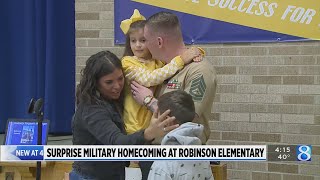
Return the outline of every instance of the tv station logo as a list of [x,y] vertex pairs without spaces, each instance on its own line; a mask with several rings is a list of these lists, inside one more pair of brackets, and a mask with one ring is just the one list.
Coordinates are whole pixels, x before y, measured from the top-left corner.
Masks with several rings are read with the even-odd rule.
[[310,145],[268,145],[267,147],[268,151],[267,156],[268,154],[268,161],[311,161],[312,151],[312,146]]
[[299,161],[311,161],[312,147],[311,145],[297,145],[296,150],[296,154],[298,162]]

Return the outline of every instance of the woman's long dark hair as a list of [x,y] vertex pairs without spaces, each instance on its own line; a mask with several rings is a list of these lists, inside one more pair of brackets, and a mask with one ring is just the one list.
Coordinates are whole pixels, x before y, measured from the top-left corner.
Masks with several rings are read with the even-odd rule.
[[136,31],[140,29],[144,29],[145,23],[146,25],[146,20],[140,20],[135,22],[134,22],[131,24],[129,29],[127,33],[126,34],[126,39],[125,48],[124,52],[123,57],[126,56],[134,56],[134,55],[131,48],[130,43],[130,35],[131,33]]
[[[81,72],[81,78],[80,83],[77,87],[76,94],[76,101],[77,105],[80,103],[98,104],[99,103],[105,101],[98,91],[97,87],[97,83],[100,78],[106,75],[113,73],[117,69],[122,69],[122,65],[120,59],[116,55],[109,51],[101,51],[91,56],[86,62],[86,66]],[[123,95],[124,91],[122,90],[120,97],[118,101],[122,109],[123,105]]]

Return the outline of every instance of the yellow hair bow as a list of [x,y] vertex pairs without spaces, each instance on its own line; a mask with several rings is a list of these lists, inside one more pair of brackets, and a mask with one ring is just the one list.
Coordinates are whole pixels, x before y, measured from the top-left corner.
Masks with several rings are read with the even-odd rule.
[[130,19],[126,19],[121,22],[120,27],[124,34],[128,34],[127,33],[129,29],[131,24],[134,22],[141,20],[145,20],[145,17],[140,14],[139,10],[135,9]]

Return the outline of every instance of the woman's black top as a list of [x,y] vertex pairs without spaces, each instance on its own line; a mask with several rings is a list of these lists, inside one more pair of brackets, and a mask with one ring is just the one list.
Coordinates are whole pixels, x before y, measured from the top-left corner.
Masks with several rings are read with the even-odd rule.
[[[105,103],[98,105],[80,103],[77,108],[72,122],[73,140],[73,145],[139,145],[145,143],[144,134],[144,130],[140,131],[130,135],[126,135],[123,119],[122,120],[121,115],[113,102],[105,102]],[[73,164],[73,168],[78,174],[94,177],[97,179],[114,179],[114,177],[124,177],[125,168],[128,164],[128,162],[120,161],[115,162],[109,161],[75,161]]]

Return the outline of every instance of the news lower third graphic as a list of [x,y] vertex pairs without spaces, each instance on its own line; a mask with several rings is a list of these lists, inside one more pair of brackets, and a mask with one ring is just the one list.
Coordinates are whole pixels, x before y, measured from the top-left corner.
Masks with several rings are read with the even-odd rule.
[[204,146],[169,146],[153,145],[145,146],[141,145],[137,146],[128,145],[124,146],[116,146],[109,145],[103,146],[80,146],[76,145],[72,146],[47,145],[43,146],[21,146],[1,146],[1,161],[16,161],[31,160],[35,161],[39,160],[46,161],[128,161],[137,160],[141,161],[168,160],[186,160],[209,161],[223,160],[227,161],[266,161],[267,157],[267,145],[230,145],[210,146],[212,145]]
[[217,145],[195,146],[159,146],[154,145],[148,146],[132,146],[128,145],[124,146],[114,146],[110,145],[106,146],[74,146],[52,145],[35,145],[31,146],[21,145],[4,145],[0,147],[0,160],[3,161],[128,161],[137,160],[141,161],[160,160],[186,160],[209,161],[311,161],[312,151],[312,145]]

